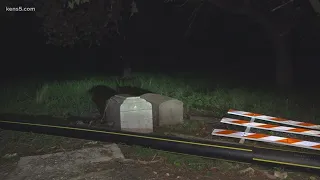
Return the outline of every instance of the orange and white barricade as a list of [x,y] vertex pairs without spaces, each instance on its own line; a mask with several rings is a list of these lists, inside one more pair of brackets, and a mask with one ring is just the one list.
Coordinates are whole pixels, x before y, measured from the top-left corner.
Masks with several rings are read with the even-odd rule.
[[[246,120],[231,118],[222,118],[221,123],[246,127],[246,131],[242,132],[230,130],[218,129],[213,129],[212,135],[236,138],[240,138],[240,143],[244,143],[245,139],[250,140],[266,142],[298,147],[316,150],[320,150],[320,143],[308,141],[286,137],[272,136],[264,134],[254,133],[250,133],[250,128],[260,129],[279,132],[286,133],[296,134],[315,137],[320,138],[320,125],[304,122],[290,120],[282,118],[269,116],[250,112],[229,109],[228,114],[246,117],[251,118],[251,121]],[[297,127],[281,126],[279,125],[262,123],[258,122],[253,122],[256,120],[268,121],[275,123],[288,125]]]
[[306,141],[298,139],[284,137],[274,136],[264,134],[256,133],[248,133],[231,130],[219,129],[214,129],[212,133],[212,135],[216,135],[220,136],[236,138],[243,138],[245,139],[272,143],[286,145],[304,148],[316,150],[320,150],[320,143],[308,141]]
[[249,127],[259,129],[274,131],[281,132],[297,134],[302,135],[312,136],[316,137],[320,137],[320,131],[307,129],[303,128],[298,128],[283,126],[268,124],[261,123],[255,122],[251,122],[246,120],[242,120],[229,118],[223,118],[221,121],[222,123],[234,125]]
[[230,109],[228,112],[228,114],[236,115],[240,116],[253,118],[266,121],[273,122],[281,124],[289,125],[294,126],[306,128],[311,129],[315,129],[320,130],[320,125],[313,124],[311,123],[296,121],[286,119],[277,117],[268,116],[255,113],[242,111],[234,110]]

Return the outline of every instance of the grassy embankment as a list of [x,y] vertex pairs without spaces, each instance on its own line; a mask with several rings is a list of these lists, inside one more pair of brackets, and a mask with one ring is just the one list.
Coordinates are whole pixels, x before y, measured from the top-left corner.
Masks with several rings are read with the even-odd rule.
[[[215,116],[222,117],[230,108],[254,112],[312,122],[319,122],[319,111],[316,110],[317,105],[310,101],[315,101],[315,98],[309,100],[304,97],[300,98],[291,95],[286,97],[277,95],[276,93],[243,88],[228,88],[216,82],[212,82],[208,80],[185,78],[179,78],[157,75],[145,75],[137,75],[137,79],[133,82],[127,82],[122,85],[132,85],[161,94],[176,98],[183,101],[187,110],[194,109],[211,111]],[[46,82],[26,81],[19,83],[15,83],[1,88],[0,113],[16,113],[40,115],[49,115],[59,117],[65,117],[69,115],[80,116],[90,116],[96,109],[95,105],[91,100],[88,90],[96,85],[105,85],[114,88],[116,87],[116,80],[111,78],[107,79],[101,77],[55,82]],[[2,131],[2,145],[0,151],[1,155],[12,152],[17,152],[20,154],[27,154],[42,153],[59,149],[70,149],[83,146],[83,142],[67,140],[64,138],[28,133],[23,133]],[[217,162],[189,156],[174,155],[169,153],[136,147],[130,149],[132,156],[144,159],[151,159],[155,154],[178,166],[185,166],[197,169],[209,168],[217,166]],[[189,134],[193,134],[198,131],[203,126],[203,122],[188,122],[173,129],[178,131],[182,130]],[[232,164],[229,168],[239,167]]]

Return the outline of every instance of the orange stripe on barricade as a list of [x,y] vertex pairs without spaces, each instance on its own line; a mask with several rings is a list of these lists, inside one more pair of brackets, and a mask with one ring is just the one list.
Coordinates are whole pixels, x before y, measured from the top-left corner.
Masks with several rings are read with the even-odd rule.
[[275,143],[280,144],[310,149],[319,150],[320,150],[320,143],[316,142],[307,141],[293,138],[282,137],[276,136],[272,136],[264,134],[256,133],[249,133],[236,131],[221,129],[214,129],[212,133],[212,135],[222,136],[236,138],[246,139],[258,141]]
[[241,111],[230,109],[228,112],[228,114],[236,115],[240,116],[249,117],[261,120],[273,122],[283,124],[300,127],[311,129],[315,129],[320,130],[320,125],[318,125],[306,122],[295,121],[282,118],[278,117],[273,117],[260,114],[256,113]]
[[282,132],[298,134],[302,135],[306,135],[311,136],[320,137],[320,131],[302,128],[293,127],[276,125],[271,124],[267,124],[255,122],[247,121],[248,120],[243,120],[228,118],[224,118],[220,121],[223,123],[227,124],[243,126],[252,128],[268,130]]

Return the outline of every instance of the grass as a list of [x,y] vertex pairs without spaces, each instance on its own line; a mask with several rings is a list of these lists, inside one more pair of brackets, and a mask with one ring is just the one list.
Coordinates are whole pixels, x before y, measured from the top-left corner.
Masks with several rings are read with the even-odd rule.
[[[121,85],[134,86],[178,99],[184,102],[185,109],[208,110],[217,116],[222,117],[230,108],[235,109],[294,119],[304,121],[319,123],[320,112],[316,110],[318,105],[310,101],[308,102],[298,96],[292,95],[281,96],[271,91],[261,91],[240,87],[236,87],[224,86],[223,83],[212,82],[209,80],[201,80],[194,78],[176,77],[160,75],[141,74],[137,74],[135,81],[120,82]],[[82,79],[55,82],[35,81],[30,80],[9,85],[1,89],[0,113],[17,113],[39,115],[49,115],[59,117],[65,117],[69,115],[80,116],[85,116],[96,110],[95,104],[91,100],[88,90],[94,86],[99,85],[104,85],[115,88],[117,84],[116,78],[96,77],[90,77]],[[50,144],[60,143],[61,139],[47,137],[42,135],[32,135],[26,136],[18,133],[12,137],[8,138],[10,142],[5,144],[6,148],[1,149],[0,154],[4,154],[21,142],[27,143],[45,144],[44,148],[49,148]],[[216,166],[211,160],[204,160],[198,157],[175,155],[163,151],[160,155],[166,156],[168,161],[177,166],[187,166],[193,169],[206,168]],[[135,152],[138,156],[142,155],[147,156],[161,152],[158,151],[135,147]],[[186,123],[177,128],[187,131],[196,131],[202,124]],[[34,149],[40,148],[36,145]],[[316,100],[316,97],[311,100]]]
[[[319,120],[319,113],[316,109],[316,104],[302,104],[300,98],[294,97],[281,97],[273,92],[259,91],[243,88],[226,88],[216,83],[214,87],[210,86],[213,82],[202,80],[177,78],[160,75],[152,75],[138,74],[137,80],[123,83],[122,85],[135,86],[157,93],[169,96],[183,101],[186,109],[195,109],[212,111],[217,116],[223,116],[227,110],[231,108],[290,118],[303,118],[309,121],[315,121]],[[9,113],[46,114],[56,116],[65,116],[67,113],[80,116],[95,109],[95,105],[91,101],[90,96],[87,92],[90,88],[96,85],[107,85],[115,89],[117,82],[114,78],[109,78],[95,77],[87,79],[45,83],[36,84],[35,82],[26,82],[19,84],[15,84],[1,89],[0,93],[3,98],[0,104],[0,113]]]

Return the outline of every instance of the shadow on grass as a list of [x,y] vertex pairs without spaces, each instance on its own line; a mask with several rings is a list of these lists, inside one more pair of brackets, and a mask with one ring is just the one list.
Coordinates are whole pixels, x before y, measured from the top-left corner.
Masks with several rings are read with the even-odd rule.
[[134,96],[140,96],[147,93],[152,93],[152,92],[145,89],[140,88],[131,86],[121,86],[117,87],[117,91],[112,88],[104,85],[97,85],[95,86],[94,86],[90,89],[87,91],[90,93],[92,101],[95,103],[101,116],[103,116],[107,100],[108,100],[115,95],[120,94],[128,94]]
[[142,88],[130,86],[120,86],[118,87],[117,88],[117,93],[120,94],[128,94],[134,96],[140,96],[147,93],[154,93],[150,91]]
[[103,115],[105,108],[107,100],[111,98],[113,96],[117,94],[118,94],[117,91],[107,86],[103,85],[96,85],[89,89],[88,92],[90,93],[91,97],[91,99],[95,104],[96,105],[101,116],[103,116]]

